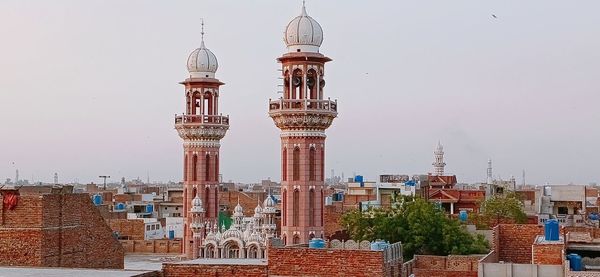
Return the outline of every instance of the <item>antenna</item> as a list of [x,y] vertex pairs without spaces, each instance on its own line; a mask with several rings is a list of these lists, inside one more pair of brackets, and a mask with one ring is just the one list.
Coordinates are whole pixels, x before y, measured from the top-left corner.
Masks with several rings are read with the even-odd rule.
[[106,179],[111,177],[106,175],[102,175],[98,177],[103,179],[104,189],[105,191],[106,189]]

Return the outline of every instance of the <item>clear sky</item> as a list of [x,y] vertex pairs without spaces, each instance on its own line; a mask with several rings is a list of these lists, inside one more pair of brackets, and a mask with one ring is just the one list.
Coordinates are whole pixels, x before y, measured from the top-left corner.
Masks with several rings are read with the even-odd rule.
[[[458,175],[459,182],[485,181],[487,158],[493,158],[495,176],[518,176],[525,169],[528,183],[579,183],[598,182],[600,173],[600,1],[505,0],[499,1],[310,1],[306,2],[308,13],[322,25],[325,39],[320,51],[334,60],[326,65],[326,95],[339,101],[339,116],[328,131],[326,165],[328,177],[331,169],[349,176],[354,172],[375,180],[382,173],[414,174],[430,172],[434,148],[439,139],[446,148],[447,171]],[[51,182],[54,171],[59,173],[61,181],[100,182],[97,175],[145,179],[147,173],[156,181],[181,180],[182,170],[182,143],[173,127],[174,114],[184,111],[184,90],[178,82],[186,78],[186,58],[200,43],[200,17],[206,20],[206,46],[217,55],[220,67],[216,75],[222,82],[220,111],[231,116],[231,127],[221,146],[221,172],[226,180],[252,182],[269,177],[279,181],[279,132],[267,114],[267,99],[277,97],[279,66],[275,59],[285,52],[282,36],[285,25],[300,13],[301,1],[41,1],[1,0],[0,5],[0,178],[12,177],[18,167],[22,178]]]

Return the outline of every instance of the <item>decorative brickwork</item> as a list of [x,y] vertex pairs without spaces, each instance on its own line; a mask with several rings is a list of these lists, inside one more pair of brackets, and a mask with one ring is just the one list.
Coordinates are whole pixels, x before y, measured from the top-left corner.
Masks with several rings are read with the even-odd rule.
[[499,261],[515,263],[528,264],[532,263],[532,245],[536,236],[543,234],[543,229],[541,226],[529,224],[500,224],[493,228],[493,248],[498,254],[498,259]]
[[19,201],[14,210],[2,210],[0,217],[0,265],[7,266],[69,267],[90,268],[123,268],[124,251],[118,241],[112,236],[112,232],[87,194],[43,194],[41,195],[29,195],[19,196]]

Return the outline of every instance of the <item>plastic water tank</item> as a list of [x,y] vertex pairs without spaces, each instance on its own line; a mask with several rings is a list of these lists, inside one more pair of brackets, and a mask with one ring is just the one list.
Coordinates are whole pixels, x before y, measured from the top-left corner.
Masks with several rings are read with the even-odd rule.
[[554,219],[550,219],[546,221],[544,228],[545,240],[550,241],[555,241],[559,240],[559,225],[558,220]]
[[467,211],[463,210],[462,209],[459,213],[459,220],[462,222],[467,222],[468,216]]
[[169,240],[173,240],[175,236],[175,231],[173,230],[169,230],[168,232],[168,236]]
[[116,210],[125,210],[125,204],[123,203],[117,203],[115,207]]
[[99,206],[97,205],[101,205],[103,202],[103,200],[102,195],[98,194],[95,194],[92,198],[94,205]]
[[354,179],[354,182],[357,182],[362,183],[363,181],[363,176],[361,175],[356,175]]
[[146,207],[146,213],[152,213],[153,211],[153,205],[151,204],[147,204]]
[[314,248],[318,249],[325,248],[325,241],[323,239],[319,238],[314,238],[309,241],[309,248]]
[[568,255],[567,254],[567,258],[570,262],[570,266],[571,270],[576,271],[582,271],[583,269],[582,258],[581,256],[577,254],[572,253]]
[[371,250],[376,251],[378,251],[386,249],[389,245],[389,243],[385,241],[381,240],[377,240],[371,243]]

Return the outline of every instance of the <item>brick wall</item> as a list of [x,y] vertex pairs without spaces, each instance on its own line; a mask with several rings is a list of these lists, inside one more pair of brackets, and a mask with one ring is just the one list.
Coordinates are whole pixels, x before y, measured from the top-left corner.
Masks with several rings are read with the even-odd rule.
[[[449,255],[451,256],[436,256],[416,255],[412,262],[407,263],[406,265],[411,267],[411,272],[417,277],[433,277],[431,276],[440,277],[456,277],[460,276],[471,277],[476,277],[478,273],[478,261],[484,256],[480,255],[460,256]],[[407,271],[405,274],[411,273]]]
[[345,211],[342,202],[334,202],[333,205],[328,206],[324,206],[324,234],[326,238],[330,237],[338,231],[342,231],[344,228],[340,225],[340,221],[342,216]]
[[219,195],[219,205],[227,205],[229,211],[233,211],[238,202],[238,196],[239,198],[239,203],[243,208],[245,216],[254,216],[254,210],[260,201],[261,207],[263,202],[266,198],[267,194],[266,192],[250,192],[228,191],[220,191],[218,197]]
[[126,253],[166,253],[177,254],[182,253],[182,240],[170,240],[162,239],[160,240],[119,240],[124,249]]
[[110,227],[114,231],[119,232],[120,238],[126,238],[132,240],[145,240],[145,225],[143,220],[139,219],[112,219],[107,221]]
[[498,260],[500,261],[525,264],[530,264],[532,261],[532,245],[536,236],[543,234],[543,227],[537,225],[527,224],[500,224],[493,228],[493,248],[498,254]]
[[543,241],[541,242],[537,242],[532,245],[532,264],[559,265],[563,265],[563,257],[565,248],[564,241],[554,242],[551,243]]
[[194,264],[163,264],[163,277],[193,277],[197,276],[232,277],[242,276],[247,277],[268,277],[267,265],[216,265]]
[[[299,274],[307,276],[385,276],[386,271],[383,258],[383,252],[379,251],[359,250],[322,249],[294,248],[290,247],[286,248],[270,247],[268,250],[268,265],[269,275],[280,276],[296,276]],[[399,270],[396,270],[395,275],[399,275]]]
[[19,196],[19,201],[14,210],[2,210],[0,225],[0,265],[11,266],[75,267],[90,268],[123,268],[123,250],[117,240],[112,237],[112,232],[87,194],[42,194],[40,195],[25,195]]

